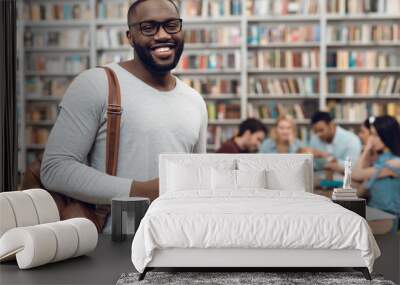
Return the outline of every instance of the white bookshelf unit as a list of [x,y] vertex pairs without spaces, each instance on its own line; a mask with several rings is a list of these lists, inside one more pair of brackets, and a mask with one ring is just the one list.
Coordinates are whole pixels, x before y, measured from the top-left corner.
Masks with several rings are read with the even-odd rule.
[[[378,6],[373,8],[374,0],[181,0],[183,28],[189,34],[179,68],[173,72],[186,82],[199,89],[208,104],[210,136],[208,151],[214,151],[222,141],[233,134],[242,120],[251,116],[259,117],[267,125],[274,125],[277,114],[283,110],[293,114],[301,130],[300,135],[305,138],[311,110],[324,109],[336,115],[338,123],[350,127],[358,126],[366,118],[353,110],[365,110],[365,114],[395,112],[400,116],[400,92],[390,93],[388,85],[400,84],[400,5],[392,7],[396,0],[377,0]],[[53,107],[46,111],[46,106],[58,106],[62,97],[63,90],[80,71],[113,61],[119,61],[133,57],[133,51],[124,38],[127,27],[126,16],[129,0],[20,0],[18,4],[19,12],[18,30],[19,88],[19,169],[22,174],[28,163],[44,149],[47,136],[56,119]],[[364,13],[352,13],[367,5],[372,12]],[[367,58],[376,62],[376,66],[361,62]],[[217,136],[217,142],[211,140],[212,136]]]

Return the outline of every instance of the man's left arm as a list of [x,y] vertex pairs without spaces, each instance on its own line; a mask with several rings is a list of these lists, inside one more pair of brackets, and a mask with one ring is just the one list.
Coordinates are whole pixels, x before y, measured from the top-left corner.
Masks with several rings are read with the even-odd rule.
[[204,105],[204,110],[202,113],[202,119],[200,129],[199,137],[197,142],[194,147],[193,152],[194,153],[206,153],[207,149],[207,136],[208,116],[207,111]]

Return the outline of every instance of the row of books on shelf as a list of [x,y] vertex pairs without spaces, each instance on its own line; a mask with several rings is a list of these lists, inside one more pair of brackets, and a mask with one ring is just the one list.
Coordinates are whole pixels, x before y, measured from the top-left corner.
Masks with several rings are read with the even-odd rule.
[[400,92],[400,76],[354,76],[350,75],[345,77],[332,77],[328,78],[328,93],[333,93],[344,94],[347,96],[359,95],[366,96],[392,95],[399,96]]
[[349,43],[364,43],[362,44],[385,42],[389,42],[400,43],[400,23],[364,23],[362,24],[331,25],[327,25],[327,42],[330,43],[338,42]]
[[371,13],[388,14],[396,14],[400,13],[400,2],[397,0],[327,0],[327,13],[344,14],[367,14]]
[[248,67],[261,70],[272,68],[283,68],[287,69],[302,68],[310,68],[314,69],[319,68],[319,53],[318,49],[302,50],[294,50],[274,49],[272,50],[261,50],[249,52],[248,57]]
[[96,47],[99,49],[114,48],[125,47],[129,47],[129,42],[126,36],[126,29],[118,27],[113,28],[115,27],[109,28],[102,27],[97,29],[96,34]]
[[291,44],[295,43],[316,42],[320,41],[320,25],[287,25],[281,24],[276,26],[272,25],[250,25],[248,28],[248,36],[247,41],[249,45],[266,45],[272,43],[284,43]]
[[303,77],[273,78],[268,78],[250,77],[248,86],[250,94],[257,94],[264,95],[262,94],[281,95],[289,95],[300,94],[303,96],[316,96],[319,92],[319,81],[318,77]]
[[47,142],[50,131],[50,129],[48,128],[44,128],[27,126],[25,130],[26,132],[26,143],[28,146],[31,145],[45,145]]
[[[34,1],[24,5],[23,16],[25,20],[37,21],[46,20],[71,20],[76,19],[83,20],[87,20],[92,18],[91,10],[89,1],[67,1],[59,3],[43,1],[39,2]],[[261,16],[311,15],[319,13],[318,0],[246,0],[246,15]],[[242,14],[242,0],[186,0],[180,2],[180,8],[182,17],[186,18],[197,17],[204,17],[237,16]],[[327,12],[331,14],[364,14],[373,13],[398,15],[400,12],[400,2],[397,0],[327,0]],[[127,14],[131,1],[115,1],[97,0],[96,5],[97,17],[100,19],[125,19]]]
[[55,104],[37,103],[28,103],[26,107],[26,120],[32,122],[48,121],[53,122],[56,120],[57,114],[57,107]]
[[196,90],[201,94],[206,96],[209,95],[225,95],[223,94],[237,95],[237,97],[240,92],[240,80],[236,79],[216,78],[206,77],[196,78],[192,78],[182,77],[181,79],[182,81]]
[[72,74],[81,72],[89,67],[89,57],[86,55],[75,54],[67,55],[44,55],[41,54],[37,55],[31,55],[27,57],[26,62],[26,70],[30,71],[52,73],[63,73]]
[[241,42],[240,28],[237,24],[233,26],[217,26],[210,28],[203,27],[199,28],[190,27],[184,29],[184,39],[186,44],[209,44],[232,45],[239,45]]
[[53,20],[87,20],[91,19],[91,12],[90,5],[88,1],[65,1],[61,2],[47,1],[40,2],[36,1],[31,1],[24,4],[24,19],[32,21]]
[[202,52],[194,54],[188,54],[190,53],[183,54],[177,67],[178,69],[183,70],[193,69],[202,70],[240,70],[240,53],[239,49],[234,51],[220,52],[214,52],[210,51],[206,52]]
[[[350,76],[328,77],[328,94],[342,94],[348,96],[391,96],[399,96],[400,92],[400,77],[392,75],[380,76]],[[313,77],[305,76],[303,77],[280,77],[270,78],[250,77],[248,84],[248,92],[252,95],[260,95],[285,96],[289,95],[316,96],[319,92],[319,81],[318,77]],[[239,96],[240,92],[240,80],[235,78],[224,78],[200,77],[192,78],[184,76],[180,79],[203,95],[217,96],[226,94]],[[56,97],[62,97],[71,80],[70,78],[54,78],[28,77],[25,81],[25,95],[29,97],[49,96]]]
[[71,82],[71,79],[63,77],[59,78],[51,78],[33,77],[29,77],[25,79],[25,96],[30,97],[39,97],[43,96],[61,98],[64,94],[67,88]]
[[[287,102],[267,101],[269,102],[251,103],[247,103],[247,113],[249,117],[261,119],[277,119],[280,115],[289,114],[294,118],[299,120],[303,120],[310,117],[315,112],[318,110],[318,102],[306,101],[301,103],[293,102]],[[229,119],[240,119],[240,103],[223,103],[207,102],[207,106],[209,121]]]
[[229,104],[223,103],[207,102],[207,105],[208,117],[210,121],[216,120],[231,119],[240,119],[240,104],[238,103],[231,103]]
[[32,48],[47,48],[51,47],[64,48],[89,48],[89,33],[88,29],[80,29],[72,28],[70,29],[51,30],[43,29],[36,29],[34,30],[30,29],[26,29],[24,33],[24,43],[25,47]]
[[318,110],[318,103],[313,101],[299,103],[287,102],[267,101],[269,102],[255,103],[247,103],[247,112],[248,116],[260,119],[275,119],[282,115],[289,114],[295,119],[299,120],[303,120],[310,117],[312,114]]
[[248,15],[262,16],[269,15],[267,16],[301,15],[306,15],[317,14],[319,10],[318,3],[319,0],[282,0],[278,1],[274,0],[248,0],[246,10]]
[[238,132],[238,131],[237,127],[227,126],[222,127],[220,126],[208,126],[207,133],[207,144],[215,147],[216,148],[212,150],[214,150],[218,149],[221,145],[222,143],[230,139],[235,136]]
[[180,1],[180,9],[182,18],[197,17],[208,17],[231,16],[236,16],[241,15],[242,9],[241,0],[187,0],[183,1]]
[[327,102],[327,107],[332,116],[339,120],[343,120],[351,122],[358,122],[362,121],[370,116],[378,116],[387,114],[397,118],[397,120],[400,120],[400,104],[392,102],[388,103],[377,103],[373,102],[369,103],[365,102],[349,103],[345,103],[335,100],[331,100]]
[[98,0],[96,4],[97,4],[97,17],[101,19],[126,19],[128,11],[130,5],[133,1],[132,0],[120,1],[119,1]]
[[332,51],[327,51],[327,67],[334,67],[339,69],[358,68],[367,68],[365,69],[381,68],[400,67],[400,51],[398,50],[393,51],[381,50],[336,50]]

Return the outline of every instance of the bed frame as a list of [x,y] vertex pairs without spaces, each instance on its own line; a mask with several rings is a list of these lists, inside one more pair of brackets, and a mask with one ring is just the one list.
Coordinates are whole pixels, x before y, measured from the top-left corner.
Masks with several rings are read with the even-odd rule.
[[341,267],[352,268],[362,272],[367,281],[372,279],[359,250],[331,250],[309,249],[239,249],[235,248],[227,249],[193,249],[171,248],[173,249],[155,250],[153,259],[139,276],[139,280],[143,280],[147,272],[157,268],[202,268],[208,271],[219,268],[230,268],[236,271],[251,271],[255,269],[262,271],[261,269],[282,268],[290,270],[290,268],[327,268],[331,269]]
[[[317,268],[352,268],[362,272],[367,281],[372,279],[359,250],[339,250],[317,249],[259,249],[221,248],[217,249],[213,248],[207,249],[185,248],[170,248],[170,249],[155,250],[153,259],[139,276],[139,280],[143,280],[148,271],[158,268],[203,268],[211,271],[218,268],[229,268],[235,271],[250,271],[256,269],[286,268],[308,268],[312,269]],[[165,193],[167,162],[171,161],[197,157],[212,162],[219,159],[265,159],[272,160],[276,159],[299,160],[304,160],[306,169],[305,188],[307,192],[313,192],[313,160],[312,155],[288,154],[237,154],[233,155],[229,154],[161,154],[159,160],[160,194]]]

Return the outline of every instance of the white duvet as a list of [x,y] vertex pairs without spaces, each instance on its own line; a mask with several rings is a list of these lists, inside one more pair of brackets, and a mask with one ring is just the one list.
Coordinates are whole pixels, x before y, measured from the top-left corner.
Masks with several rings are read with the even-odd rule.
[[380,251],[366,221],[358,215],[334,203],[325,197],[305,192],[249,189],[248,191],[222,192],[216,197],[203,192],[199,195],[198,191],[175,192],[164,194],[153,202],[141,223],[132,243],[132,261],[136,269],[141,273],[152,258],[155,249],[176,248],[251,248],[328,249],[359,249],[366,265],[371,273],[374,261],[380,255]]

